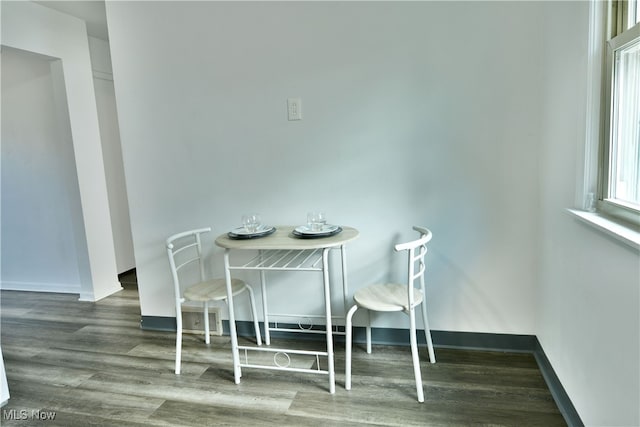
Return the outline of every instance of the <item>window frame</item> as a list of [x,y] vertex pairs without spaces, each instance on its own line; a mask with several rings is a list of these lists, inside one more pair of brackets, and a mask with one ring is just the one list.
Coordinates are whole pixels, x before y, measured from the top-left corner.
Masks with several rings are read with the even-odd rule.
[[602,82],[602,108],[601,127],[602,131],[600,136],[598,178],[596,207],[597,211],[629,223],[635,228],[640,226],[640,209],[635,205],[610,197],[610,157],[612,140],[611,129],[613,110],[614,59],[617,51],[634,42],[640,37],[640,23],[631,24],[636,18],[640,0],[628,1],[609,0],[608,4],[604,38],[604,54]]

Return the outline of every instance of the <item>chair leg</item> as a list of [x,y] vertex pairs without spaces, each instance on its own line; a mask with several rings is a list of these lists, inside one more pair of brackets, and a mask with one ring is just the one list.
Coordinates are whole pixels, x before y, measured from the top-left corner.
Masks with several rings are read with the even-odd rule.
[[421,375],[419,360],[416,331],[415,311],[412,307],[409,312],[410,322],[410,340],[412,356],[418,401],[421,403],[424,402],[424,394]]
[[354,304],[348,312],[346,317],[345,334],[346,332],[345,355],[345,389],[350,391],[351,387],[351,364],[352,342],[352,317],[359,307]]
[[208,301],[205,301],[204,304],[203,315],[204,313],[204,320],[205,338],[205,342],[207,345],[210,344],[210,335],[209,314],[209,305]]
[[255,300],[253,291],[251,287],[247,285],[246,288],[248,292],[249,296],[254,326],[256,337],[257,346],[261,346],[262,344],[261,334],[258,319]]
[[175,370],[175,374],[178,375],[180,374],[181,366],[182,329],[182,315],[180,307],[178,305],[176,312],[176,326],[177,324],[176,333],[176,347]]
[[423,301],[421,305],[425,337],[427,344],[429,354],[430,362],[432,363],[436,363],[435,353],[434,351],[430,329],[428,322],[426,305],[426,301]]

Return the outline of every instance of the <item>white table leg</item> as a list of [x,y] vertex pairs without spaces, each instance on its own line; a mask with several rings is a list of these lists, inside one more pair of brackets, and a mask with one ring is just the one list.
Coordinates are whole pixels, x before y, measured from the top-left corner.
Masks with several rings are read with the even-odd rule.
[[346,248],[344,244],[340,248],[341,255],[342,269],[343,296],[344,301],[344,312],[346,317],[347,310],[350,305],[348,299],[348,292],[347,271]]
[[327,248],[323,250],[323,276],[325,300],[326,331],[328,366],[329,382],[329,390],[331,394],[335,394],[335,379],[334,356],[333,348],[332,329],[331,303],[330,286],[329,277],[328,258],[330,250],[331,249]]
[[[270,345],[270,334],[269,325],[268,306],[267,302],[266,279],[266,275],[265,270],[260,270],[261,289],[263,306],[263,315],[265,335],[265,342],[267,346]],[[261,256],[263,251],[260,251]]]
[[229,249],[225,249],[224,256],[225,276],[227,292],[227,298],[229,318],[229,323],[232,351],[235,383],[240,384],[241,371],[239,357],[238,343],[235,318],[231,281],[229,257]]

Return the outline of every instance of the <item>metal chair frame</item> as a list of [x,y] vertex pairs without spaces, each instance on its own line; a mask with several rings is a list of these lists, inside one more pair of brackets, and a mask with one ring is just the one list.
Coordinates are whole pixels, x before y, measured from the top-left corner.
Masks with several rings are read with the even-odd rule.
[[[431,240],[432,234],[429,229],[414,225],[413,230],[420,232],[420,238],[409,242],[395,245],[395,252],[408,251],[408,269],[407,284],[396,284],[392,283],[368,286],[357,291],[354,296],[355,303],[349,310],[346,317],[346,349],[345,386],[346,390],[351,390],[351,362],[353,333],[352,328],[352,317],[359,308],[364,308],[369,311],[390,312],[402,311],[409,316],[410,324],[410,342],[418,402],[424,402],[424,394],[420,369],[417,339],[415,311],[416,306],[421,305],[425,336],[431,364],[436,362],[434,350],[427,318],[425,283],[424,277],[425,269],[424,259],[427,252],[426,244]],[[367,353],[371,353],[371,324],[370,319],[366,327],[366,337]],[[419,290],[414,287],[419,280]]]
[[[182,232],[172,235],[166,239],[166,248],[173,279],[176,314],[176,350],[175,373],[180,375],[181,365],[182,335],[183,330],[182,313],[182,305],[188,301],[197,301],[203,304],[205,343],[210,345],[209,304],[216,301],[227,301],[226,280],[222,278],[206,280],[202,255],[202,249],[201,234],[212,231],[210,227],[206,227]],[[247,290],[249,296],[257,343],[260,347],[262,343],[253,290],[247,283],[239,279],[232,279],[233,296]],[[182,269],[194,263],[198,263],[199,282],[190,285],[181,289],[180,273]]]

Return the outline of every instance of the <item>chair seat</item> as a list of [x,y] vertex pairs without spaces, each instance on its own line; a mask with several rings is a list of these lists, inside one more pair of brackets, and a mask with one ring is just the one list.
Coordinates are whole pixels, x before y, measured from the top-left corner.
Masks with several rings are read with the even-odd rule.
[[[200,301],[202,302],[214,300],[222,300],[227,298],[226,283],[225,279],[219,278],[197,283],[187,288],[184,292],[185,299],[193,301]],[[237,279],[231,279],[232,292],[234,296],[244,290],[246,284],[243,280]]]
[[[380,284],[368,286],[360,289],[355,292],[354,297],[355,302],[361,307],[371,310],[385,312],[404,311],[408,310],[408,289],[406,284],[401,284],[389,283],[387,284]],[[414,301],[415,305],[420,304],[424,298],[421,291],[414,288]]]

